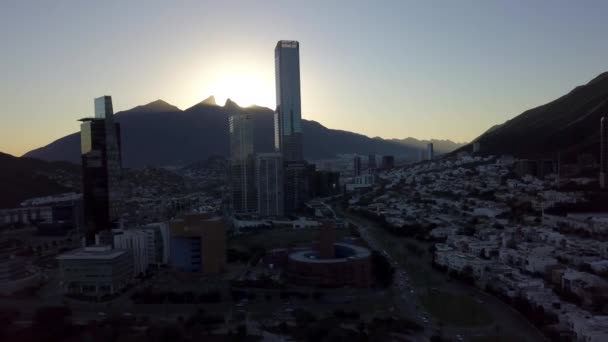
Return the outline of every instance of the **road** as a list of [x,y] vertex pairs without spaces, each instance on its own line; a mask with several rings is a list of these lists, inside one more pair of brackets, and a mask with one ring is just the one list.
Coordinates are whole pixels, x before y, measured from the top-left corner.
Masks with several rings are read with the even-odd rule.
[[[444,335],[451,336],[459,335],[463,337],[502,335],[506,333],[522,341],[548,341],[545,337],[526,319],[507,304],[475,287],[457,281],[441,282],[437,287],[440,291],[459,296],[467,296],[473,298],[477,301],[483,303],[483,307],[493,316],[494,323],[490,325],[465,327],[461,326],[445,325],[441,328]],[[338,207],[333,208],[339,215],[344,217],[357,228],[362,238],[374,249],[385,253],[395,268],[396,272],[395,281],[392,288],[399,297],[397,302],[406,315],[416,317],[424,323],[428,332],[437,333],[440,327],[438,322],[433,316],[428,314],[420,304],[417,297],[426,287],[417,287],[409,281],[406,269],[390,256],[379,241],[369,231],[373,229],[382,229],[374,223],[362,218],[343,211]],[[438,272],[429,267],[429,272]],[[443,273],[438,276],[443,278]]]
[[[362,239],[373,249],[382,252],[395,269],[394,279],[389,290],[393,292],[394,302],[398,307],[398,310],[406,317],[415,321],[425,328],[425,335],[428,338],[437,333],[438,327],[438,322],[422,308],[418,301],[416,290],[412,285],[406,271],[400,263],[389,255],[383,247],[369,231],[370,227],[356,218],[350,217],[346,221],[356,227]],[[343,212],[339,211],[343,216]]]

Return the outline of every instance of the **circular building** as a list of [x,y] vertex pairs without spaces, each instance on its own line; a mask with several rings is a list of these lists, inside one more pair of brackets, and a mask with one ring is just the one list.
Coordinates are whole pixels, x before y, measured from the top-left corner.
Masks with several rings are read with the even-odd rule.
[[309,249],[296,251],[288,255],[286,269],[286,275],[289,280],[297,284],[311,286],[335,286],[370,287],[372,283],[371,270],[370,251],[366,248],[346,243],[333,243],[329,244],[321,239],[319,249]]

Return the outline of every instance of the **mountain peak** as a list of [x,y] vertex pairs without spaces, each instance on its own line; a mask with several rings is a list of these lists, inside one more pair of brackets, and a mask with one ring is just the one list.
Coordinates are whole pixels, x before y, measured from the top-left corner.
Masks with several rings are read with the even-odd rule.
[[217,106],[217,104],[214,96],[212,95],[210,96],[204,100],[190,107],[188,110],[194,108],[201,106]]
[[228,98],[225,103],[224,106],[225,109],[241,109],[241,108],[237,103],[233,101],[229,98]]
[[211,105],[216,106],[217,104],[214,96],[212,95],[210,96],[198,104],[200,104]]
[[159,99],[154,101],[147,104],[135,107],[130,110],[136,112],[175,112],[182,111],[177,107],[172,105],[163,100]]

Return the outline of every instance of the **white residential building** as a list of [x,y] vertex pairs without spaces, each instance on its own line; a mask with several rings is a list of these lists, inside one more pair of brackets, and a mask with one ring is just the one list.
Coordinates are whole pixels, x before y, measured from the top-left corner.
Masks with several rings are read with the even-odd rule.
[[113,230],[114,248],[118,250],[128,250],[133,260],[133,272],[135,276],[146,273],[150,265],[154,263],[154,250],[149,248],[148,241],[148,235],[145,231],[138,229],[130,229],[126,230]]

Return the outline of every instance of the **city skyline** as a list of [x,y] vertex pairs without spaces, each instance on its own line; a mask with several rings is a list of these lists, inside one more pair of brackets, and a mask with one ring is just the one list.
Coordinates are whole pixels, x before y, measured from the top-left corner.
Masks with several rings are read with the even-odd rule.
[[[72,122],[90,109],[87,99],[102,93],[115,94],[116,111],[125,110],[160,98],[184,109],[213,94],[221,104],[228,97],[243,106],[254,103],[274,109],[274,79],[268,50],[278,39],[291,38],[306,46],[302,74],[302,117],[320,122],[328,127],[388,138],[450,139],[456,141],[469,141],[490,127],[555,98],[608,69],[606,48],[597,43],[606,29],[601,16],[607,5],[601,2],[592,2],[585,6],[564,2],[531,5],[524,2],[496,3],[465,2],[461,4],[427,3],[415,7],[409,2],[396,2],[380,7],[361,2],[345,8],[336,4],[299,4],[243,3],[238,7],[221,4],[196,3],[173,6],[168,4],[133,1],[127,4],[5,3],[0,15],[3,25],[0,37],[6,48],[0,68],[4,81],[0,99],[4,102],[3,124],[0,130],[0,151],[20,155],[74,131]],[[101,25],[109,15],[113,17],[113,25]],[[31,134],[21,134],[26,128]]]

